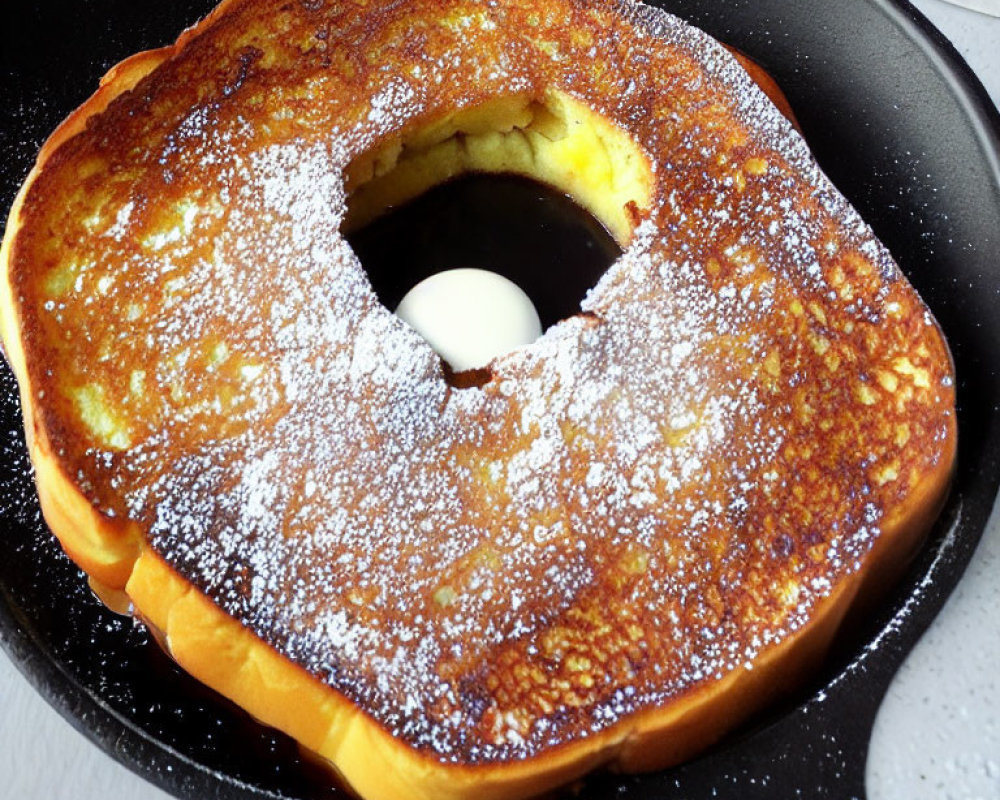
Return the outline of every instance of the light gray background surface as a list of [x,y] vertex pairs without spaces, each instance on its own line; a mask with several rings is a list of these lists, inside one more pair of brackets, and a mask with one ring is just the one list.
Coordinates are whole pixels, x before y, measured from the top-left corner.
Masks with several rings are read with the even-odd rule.
[[[871,800],[1000,800],[1000,529],[1000,515],[995,511],[983,540],[954,596],[905,664],[890,690],[877,721],[868,764],[868,786]],[[167,795],[126,770],[91,744],[42,701],[12,664],[0,653],[0,797],[16,800],[167,800]],[[1000,103],[1000,20],[960,9],[937,0],[913,0],[917,6],[949,37],[980,77],[994,101]]]

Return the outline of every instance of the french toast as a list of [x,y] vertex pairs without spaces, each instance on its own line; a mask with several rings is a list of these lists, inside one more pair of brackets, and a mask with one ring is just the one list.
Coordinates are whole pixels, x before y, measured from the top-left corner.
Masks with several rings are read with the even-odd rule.
[[[629,2],[418,0],[390,3],[226,2],[171,47],[126,60],[46,144],[11,213],[3,246],[0,325],[8,358],[19,380],[26,429],[46,521],[104,594],[122,593],[183,668],[329,761],[364,798],[532,796],[602,765],[633,771],[675,764],[718,738],[819,660],[850,606],[904,564],[932,522],[947,489],[956,443],[952,365],[935,321],[871,232],[819,171],[798,135],[720,45],[668,15]],[[493,361],[485,384],[458,390],[426,343],[378,303],[342,232],[452,176],[469,170],[524,173],[563,189],[605,223],[625,251],[570,318],[551,327],[540,341]]]

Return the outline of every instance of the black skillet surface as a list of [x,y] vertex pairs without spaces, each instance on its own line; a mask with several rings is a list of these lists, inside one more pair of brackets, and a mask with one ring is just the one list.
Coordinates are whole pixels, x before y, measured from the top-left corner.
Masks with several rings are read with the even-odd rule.
[[[954,490],[940,521],[906,578],[850,641],[842,642],[826,671],[799,698],[694,762],[663,773],[637,777],[599,775],[588,780],[580,793],[586,798],[842,798],[863,796],[864,765],[872,721],[890,678],[956,584],[981,534],[996,494],[1000,449],[1000,378],[994,365],[1000,348],[1000,262],[1000,120],[977,82],[948,44],[905,1],[867,0],[828,2],[660,0],[662,4],[758,59],[786,90],[819,161],[875,229],[933,309],[953,348],[958,376],[960,451]],[[323,786],[284,737],[253,725],[243,714],[183,674],[161,655],[143,630],[103,609],[83,587],[79,572],[65,559],[41,524],[23,448],[13,383],[5,368],[0,377],[0,644],[51,704],[113,757],[182,798],[324,798],[345,796]],[[136,50],[164,44],[211,6],[211,0],[177,0],[152,4],[120,0],[8,4],[0,34],[0,94],[6,117],[0,128],[0,206],[6,209],[46,134],[92,91],[104,70]]]

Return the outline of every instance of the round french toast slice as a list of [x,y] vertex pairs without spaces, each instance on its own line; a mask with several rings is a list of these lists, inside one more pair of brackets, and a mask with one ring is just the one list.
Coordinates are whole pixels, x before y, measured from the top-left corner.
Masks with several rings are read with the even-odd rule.
[[[424,0],[325,3],[228,0],[169,48],[139,55],[114,68],[95,95],[51,136],[11,211],[1,254],[0,331],[20,392],[39,494],[48,525],[99,590],[147,622],[185,670],[323,758],[363,798],[527,798],[602,766],[641,771],[677,763],[715,741],[817,665],[852,605],[892,580],[928,532],[947,490],[956,450],[953,375],[947,347],[931,314],[865,223],[818,169],[799,135],[724,47],[672,16],[626,0]],[[525,174],[563,190],[604,223],[624,251],[582,302],[579,314],[553,325],[538,341],[493,360],[482,386],[454,386],[431,347],[379,302],[343,234],[452,176],[472,171]]]

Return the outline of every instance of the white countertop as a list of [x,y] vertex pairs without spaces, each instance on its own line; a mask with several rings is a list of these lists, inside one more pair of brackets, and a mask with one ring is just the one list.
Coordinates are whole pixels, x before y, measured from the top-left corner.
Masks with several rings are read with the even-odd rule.
[[[996,614],[1000,604],[1000,514],[995,510],[982,541],[961,583],[936,621],[907,660],[890,689],[879,715],[871,746],[867,778],[870,800],[995,800],[1000,797],[1000,628]],[[0,796],[28,800],[168,800],[168,796],[119,765],[79,734],[40,698],[6,658],[0,655]],[[1000,20],[969,12],[936,0],[914,0],[915,4],[947,35],[981,78],[994,101],[1000,104]]]

